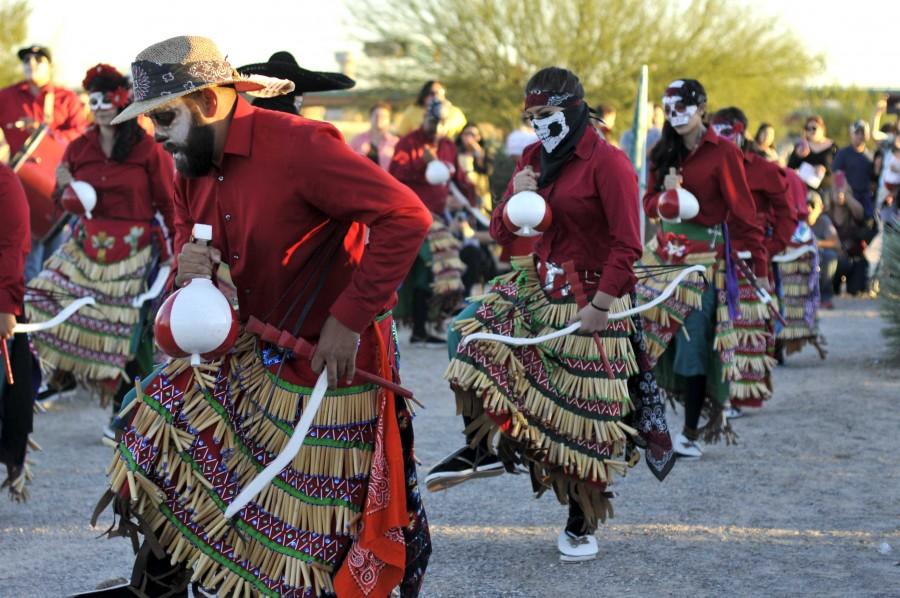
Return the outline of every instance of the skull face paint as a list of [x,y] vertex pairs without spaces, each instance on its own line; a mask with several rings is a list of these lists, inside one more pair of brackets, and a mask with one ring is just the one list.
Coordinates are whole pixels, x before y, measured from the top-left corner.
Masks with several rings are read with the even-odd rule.
[[722,119],[718,119],[713,121],[711,126],[718,136],[726,139],[739,146],[743,145],[744,124],[739,121],[730,121]]
[[552,153],[559,145],[570,131],[563,111],[559,111],[542,118],[538,118],[532,119],[532,124],[536,135],[541,142],[544,148],[548,153]]
[[672,127],[686,126],[697,111],[699,102],[693,93],[685,93],[691,90],[686,89],[682,80],[677,80],[672,82],[666,90],[662,100],[665,117]]

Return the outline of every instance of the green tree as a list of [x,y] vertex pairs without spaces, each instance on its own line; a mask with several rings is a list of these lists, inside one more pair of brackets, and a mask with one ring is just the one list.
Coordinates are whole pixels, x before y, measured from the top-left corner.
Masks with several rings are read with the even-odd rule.
[[5,1],[0,5],[0,88],[21,79],[21,65],[16,55],[16,50],[24,44],[27,33],[27,21],[30,11],[27,0],[15,0],[11,2]]
[[529,76],[542,67],[556,64],[573,70],[583,81],[590,104],[613,104],[626,125],[632,114],[637,73],[642,63],[651,66],[651,98],[660,98],[667,83],[678,76],[701,79],[710,95],[711,108],[735,104],[744,108],[752,120],[779,116],[795,105],[790,94],[818,69],[822,61],[808,54],[795,35],[762,16],[749,4],[738,7],[726,0],[514,0],[405,0],[386,4],[383,0],[367,0],[358,24],[379,38],[407,49],[403,58],[378,61],[372,78],[383,87],[416,89],[424,80],[438,78],[448,86],[448,96],[474,120],[484,120],[508,126],[514,124],[521,107],[522,89]]

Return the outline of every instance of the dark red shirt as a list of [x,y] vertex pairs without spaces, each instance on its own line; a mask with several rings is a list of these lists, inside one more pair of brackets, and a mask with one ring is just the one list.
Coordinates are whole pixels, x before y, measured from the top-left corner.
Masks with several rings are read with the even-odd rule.
[[431,147],[436,158],[450,165],[452,172],[451,181],[455,183],[462,193],[472,200],[471,184],[458,165],[456,145],[446,137],[435,141],[434,135],[429,137],[421,127],[400,138],[396,146],[389,168],[389,173],[412,189],[431,212],[438,215],[443,215],[447,206],[447,199],[450,194],[449,184],[433,185],[426,180],[425,174],[428,163],[424,157],[425,147]]
[[756,204],[758,222],[767,233],[764,242],[767,252],[770,257],[782,252],[787,246],[796,228],[798,221],[797,209],[789,192],[787,179],[778,165],[750,152],[745,152],[745,170],[750,188]]
[[83,135],[76,139],[67,147],[63,157],[63,163],[67,164],[74,179],[87,182],[93,186],[97,193],[97,204],[92,213],[93,217],[121,220],[148,221],[153,219],[157,211],[161,214],[168,230],[172,232],[174,225],[174,166],[171,157],[148,135],[144,135],[122,163],[106,157],[100,145],[99,130],[93,126]]
[[[213,226],[213,246],[219,249],[235,283],[242,321],[253,315],[276,326],[288,305],[274,309],[281,298],[293,299],[297,292],[289,288],[297,278],[310,271],[311,253],[325,241],[322,226],[332,219],[351,225],[337,257],[329,264],[324,285],[299,334],[314,341],[329,313],[350,328],[360,333],[378,313],[392,306],[397,289],[414,261],[432,220],[416,195],[365,157],[355,154],[332,125],[278,112],[255,108],[239,98],[227,135],[221,166],[206,176],[191,179],[175,176],[175,253],[189,240],[194,222]],[[366,227],[371,231],[366,245]]]
[[11,155],[15,154],[21,147],[32,131],[24,128],[17,122],[29,118],[39,124],[44,122],[44,104],[47,91],[52,88],[54,95],[54,103],[53,117],[49,127],[51,136],[65,145],[83,133],[88,124],[83,104],[75,93],[65,88],[49,85],[42,88],[38,96],[32,95],[28,82],[21,82],[0,90],[0,126],[9,146]]
[[0,238],[0,313],[9,313],[19,316],[23,314],[24,290],[24,261],[31,248],[30,221],[29,208],[24,190],[18,178],[8,166],[0,162]]
[[[689,222],[709,227],[727,222],[733,249],[737,252],[748,251],[752,254],[754,271],[758,277],[767,277],[767,254],[763,242],[763,229],[757,221],[755,202],[751,193],[743,165],[743,152],[732,143],[719,137],[710,126],[696,148],[684,161],[679,172],[683,179],[682,186],[696,196],[699,202],[699,214]],[[662,192],[656,189],[657,182],[652,163],[648,175],[647,191],[643,199],[645,214],[651,218],[658,218],[658,201]]]
[[[541,260],[561,264],[572,260],[577,270],[601,271],[598,289],[615,297],[630,293],[636,281],[632,267],[642,254],[639,215],[639,193],[635,171],[625,154],[605,141],[592,129],[588,128],[579,141],[574,154],[554,182],[538,191],[547,201],[552,211],[552,223],[549,229],[536,239],[535,253]],[[493,237],[504,246],[519,238],[506,228],[502,220],[502,206],[494,210],[490,230]],[[540,172],[541,144],[533,144],[527,148],[518,161],[515,173],[530,164],[536,173]],[[509,199],[513,188],[511,179],[503,200]]]

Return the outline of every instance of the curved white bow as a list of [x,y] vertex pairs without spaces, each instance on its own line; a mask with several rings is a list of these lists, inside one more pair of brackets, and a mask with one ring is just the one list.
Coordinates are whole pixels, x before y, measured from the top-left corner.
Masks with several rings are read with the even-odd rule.
[[[473,333],[462,338],[461,342],[463,346],[471,342],[482,340],[500,342],[508,345],[523,346],[539,344],[574,333],[581,327],[581,322],[576,322],[564,328],[538,337],[515,337],[489,333]],[[689,275],[693,273],[705,273],[706,267],[699,265],[695,265],[684,269],[675,277],[657,297],[645,304],[622,311],[609,314],[609,320],[618,320],[630,317],[657,306],[671,296],[679,284]]]
[[132,302],[132,307],[137,308],[141,308],[146,301],[154,299],[160,295],[171,272],[172,268],[168,265],[164,265],[159,268],[157,276],[153,283],[147,291],[134,298]]
[[269,482],[279,475],[282,470],[289,465],[300,450],[313,420],[319,408],[327,390],[327,371],[323,369],[315,385],[309,400],[302,414],[288,443],[278,456],[248,483],[228,506],[225,511],[225,518],[229,519],[238,513],[258,494],[267,486]]
[[92,297],[83,297],[71,303],[49,320],[42,322],[33,322],[21,324],[17,324],[14,330],[17,333],[31,333],[43,331],[57,326],[62,323],[83,307],[87,305],[96,305],[96,300]]
[[794,261],[806,253],[812,253],[817,251],[817,248],[811,244],[807,244],[777,255],[772,258],[773,262],[781,263]]

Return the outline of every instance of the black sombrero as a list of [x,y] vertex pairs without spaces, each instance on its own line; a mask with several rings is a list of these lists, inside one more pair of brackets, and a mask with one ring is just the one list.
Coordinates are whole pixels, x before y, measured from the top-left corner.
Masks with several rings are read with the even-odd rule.
[[268,62],[245,65],[237,69],[240,73],[248,75],[254,74],[290,80],[295,84],[294,95],[299,95],[309,92],[318,92],[340,90],[352,88],[355,84],[354,80],[340,73],[319,71],[313,71],[300,67],[293,56],[288,51],[280,51],[275,53],[269,58]]

